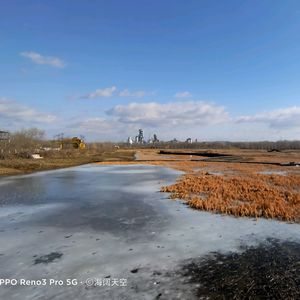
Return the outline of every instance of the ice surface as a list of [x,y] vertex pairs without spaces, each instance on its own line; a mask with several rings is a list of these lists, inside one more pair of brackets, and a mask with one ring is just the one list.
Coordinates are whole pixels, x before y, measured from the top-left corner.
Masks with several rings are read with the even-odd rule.
[[257,173],[263,174],[267,174],[272,175],[272,174],[281,175],[287,175],[285,174],[289,171],[275,171],[269,170],[265,170],[263,171],[258,171]]
[[[168,194],[159,193],[160,186],[173,183],[182,173],[162,166],[140,165],[105,166],[93,165],[5,178],[1,187],[1,194],[3,205],[0,209],[0,278],[37,280],[46,279],[46,286],[3,286],[0,290],[0,299],[153,299],[161,294],[158,299],[193,299],[194,285],[184,283],[182,278],[171,275],[172,271],[184,260],[203,256],[213,251],[225,253],[232,251],[241,251],[239,245],[256,245],[270,237],[286,240],[300,241],[300,226],[262,219],[256,222],[252,219],[246,218],[237,219],[189,209],[182,202],[167,199]],[[89,287],[85,283],[88,278],[97,278],[102,279],[109,276],[113,279],[127,279],[127,286],[97,286]],[[35,263],[38,258],[54,255],[62,256],[48,263]],[[50,285],[50,279],[63,280],[64,286]],[[66,286],[67,279],[78,279],[78,285]]]

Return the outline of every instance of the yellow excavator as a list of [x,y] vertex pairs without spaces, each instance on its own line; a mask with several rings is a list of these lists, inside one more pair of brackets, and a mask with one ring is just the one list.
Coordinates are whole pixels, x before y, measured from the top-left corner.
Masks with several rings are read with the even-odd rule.
[[72,140],[73,147],[76,149],[83,149],[85,148],[85,144],[84,144],[82,139],[80,139],[77,137],[73,137]]
[[59,135],[54,136],[54,138],[52,141],[53,143],[57,143],[60,144],[60,149],[64,149],[68,147],[68,145],[70,145],[75,149],[83,149],[85,148],[85,144],[84,144],[82,139],[80,139],[77,137],[73,137],[72,139],[68,138],[63,138],[63,134],[59,134]]

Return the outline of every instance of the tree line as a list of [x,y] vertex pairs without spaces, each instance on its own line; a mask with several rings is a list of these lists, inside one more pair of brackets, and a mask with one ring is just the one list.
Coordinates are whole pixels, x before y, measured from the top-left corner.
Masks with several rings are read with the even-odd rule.
[[[196,142],[192,143],[182,142],[158,142],[150,144],[134,144],[130,145],[126,143],[118,143],[121,147],[134,149],[137,148],[152,148],[163,149],[167,148],[172,149],[239,149],[265,150],[270,151],[274,150],[278,151],[289,150],[300,150],[300,140],[281,140],[279,141],[269,141],[247,142],[231,142],[227,141],[223,142],[216,141],[212,142]],[[20,157],[29,158],[33,154],[44,147],[59,147],[58,145],[54,145],[51,141],[46,139],[45,131],[37,128],[38,127],[32,127],[28,129],[23,128],[10,134],[8,139],[0,140],[0,159],[3,159],[7,157]],[[110,151],[114,151],[116,143],[110,142],[93,142],[91,143],[86,143],[87,148],[93,151],[101,152]]]
[[163,142],[148,144],[134,144],[130,147],[135,148],[154,148],[161,149],[159,148],[180,149],[235,149],[233,148],[240,149],[265,150],[269,151],[274,150],[280,151],[287,150],[296,150],[300,149],[300,140],[294,140],[292,141],[288,140],[282,140],[278,141],[269,141],[247,142],[220,142],[216,141],[212,142],[196,142],[192,143],[182,142]]
[[34,153],[36,149],[41,148],[45,139],[45,131],[34,127],[28,129],[22,128],[22,129],[9,134],[8,139],[2,140],[0,142],[0,158],[3,159],[8,156],[15,154],[21,156],[28,156]]
[[[9,138],[4,139],[0,140],[0,159],[11,158],[30,158],[32,154],[39,153],[45,149],[51,149],[55,150],[55,151],[44,151],[43,156],[53,157],[57,157],[59,156],[64,157],[66,153],[71,154],[76,152],[74,149],[73,145],[66,145],[66,151],[56,151],[56,149],[60,149],[60,144],[52,140],[46,139],[46,135],[45,130],[38,129],[37,127],[32,127],[28,129],[24,128],[8,134]],[[107,142],[94,142],[86,144],[86,148],[91,152],[96,154],[102,153],[108,151],[110,152],[115,150],[114,145],[117,143]],[[81,140],[85,137],[80,136]],[[66,137],[67,140],[71,138]]]

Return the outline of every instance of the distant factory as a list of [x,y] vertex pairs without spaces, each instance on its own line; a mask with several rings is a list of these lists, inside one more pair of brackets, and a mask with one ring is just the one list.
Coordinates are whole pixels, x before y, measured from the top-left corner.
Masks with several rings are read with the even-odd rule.
[[142,129],[139,129],[139,134],[135,137],[134,141],[131,137],[128,137],[127,142],[127,143],[132,144],[134,143],[139,144],[151,143],[155,143],[159,142],[159,141],[156,134],[153,135],[153,137],[152,139],[150,132],[149,135],[149,139],[147,140],[145,140],[144,135],[144,133]]
[[[128,137],[127,142],[129,144],[147,144],[158,143],[159,141],[156,134],[153,134],[153,138],[149,132],[149,138],[147,141],[144,136],[144,131],[141,129],[139,129],[139,132],[137,136],[133,139],[130,137]],[[167,143],[181,143],[175,137],[173,140],[167,141]],[[192,144],[193,142],[191,138],[189,138],[184,142],[187,143]],[[195,141],[197,144],[197,139]]]

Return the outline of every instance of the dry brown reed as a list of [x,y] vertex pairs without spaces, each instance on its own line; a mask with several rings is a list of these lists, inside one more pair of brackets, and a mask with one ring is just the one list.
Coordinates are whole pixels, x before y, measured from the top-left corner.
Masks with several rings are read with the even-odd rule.
[[230,214],[239,217],[264,217],[269,219],[274,218],[285,221],[294,222],[300,222],[300,196],[299,192],[300,182],[300,176],[286,176],[271,174],[244,173],[244,178],[233,176],[218,176],[203,172],[203,174],[192,174],[182,177],[179,182],[170,186],[165,186],[161,188],[161,192],[166,192],[171,193],[170,198],[174,199],[178,198],[186,200],[188,204],[191,208],[225,214]]
[[[211,163],[203,161],[182,160],[182,155],[176,162],[176,156],[172,156],[172,161],[167,161],[155,160],[158,150],[140,151],[144,154],[142,162],[138,160],[131,162],[123,162],[120,164],[147,164],[167,166],[177,170],[186,172],[174,185],[161,187],[161,192],[166,192],[171,193],[170,198],[174,199],[177,198],[185,200],[191,208],[225,214],[233,215],[237,217],[254,217],[277,218],[280,220],[291,222],[300,222],[300,168],[281,167],[272,165],[262,165],[216,162]],[[256,161],[280,161],[285,162],[297,159],[298,152],[292,160],[289,153],[274,154],[270,155],[265,151],[231,151],[227,150],[228,154],[251,155]],[[277,174],[266,174],[258,173],[266,170],[275,172],[280,171],[287,171],[286,176]],[[223,177],[212,174],[215,172],[222,173]],[[114,164],[117,162],[105,162],[105,164]]]

